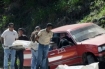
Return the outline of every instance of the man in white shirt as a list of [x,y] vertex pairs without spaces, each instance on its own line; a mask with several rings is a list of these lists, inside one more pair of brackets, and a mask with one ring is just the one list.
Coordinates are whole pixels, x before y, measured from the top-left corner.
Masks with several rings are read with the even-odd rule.
[[14,24],[13,23],[9,23],[8,25],[8,29],[7,29],[3,32],[1,36],[2,38],[2,45],[4,49],[4,69],[8,69],[8,59],[10,54],[11,56],[11,65],[10,63],[11,69],[14,69],[15,57],[15,55],[16,51],[12,49],[9,48],[12,44],[18,37],[18,35],[16,31],[14,29]]
[[39,69],[39,65],[40,67],[40,69],[47,69],[47,63],[46,65],[47,61],[46,63],[47,59],[47,56],[48,54],[50,41],[53,35],[53,33],[51,31],[52,27],[53,27],[51,23],[48,23],[46,27],[46,29],[42,29],[41,32],[40,30],[36,38],[36,41],[37,39],[39,43],[38,48],[38,53],[37,64],[37,68],[35,69]]

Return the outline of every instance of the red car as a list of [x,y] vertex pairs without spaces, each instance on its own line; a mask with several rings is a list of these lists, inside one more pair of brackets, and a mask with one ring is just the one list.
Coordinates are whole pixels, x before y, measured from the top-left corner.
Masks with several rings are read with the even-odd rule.
[[[59,65],[63,64],[72,65],[83,64],[87,64],[99,61],[103,61],[105,56],[104,57],[105,53],[105,30],[98,26],[98,25],[91,23],[83,23],[81,24],[77,24],[67,25],[53,29],[52,31],[54,34],[52,40],[54,42],[50,44],[50,50],[48,56],[48,65],[49,69],[53,69],[55,68]],[[31,64],[31,54],[30,50],[25,50],[24,55],[25,57],[24,62],[24,66],[30,66]],[[65,37],[66,36],[69,43],[70,44],[62,45],[60,44],[61,38],[65,33]]]

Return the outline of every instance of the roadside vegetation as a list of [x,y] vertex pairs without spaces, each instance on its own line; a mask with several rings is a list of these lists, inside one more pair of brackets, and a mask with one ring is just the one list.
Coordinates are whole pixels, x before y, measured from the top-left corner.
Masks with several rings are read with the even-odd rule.
[[[105,0],[0,0],[0,34],[7,28],[7,24],[10,22],[16,23],[15,24],[15,28],[16,30],[20,27],[26,28],[27,32],[26,34],[30,37],[31,32],[33,31],[35,26],[38,25],[42,27],[40,28],[43,28],[47,25],[45,24],[49,22],[53,23],[54,27],[62,26],[62,25],[78,23],[91,22],[97,23],[99,25],[103,27],[105,27]],[[3,62],[3,51],[0,45],[0,62],[0,66],[2,66]]]

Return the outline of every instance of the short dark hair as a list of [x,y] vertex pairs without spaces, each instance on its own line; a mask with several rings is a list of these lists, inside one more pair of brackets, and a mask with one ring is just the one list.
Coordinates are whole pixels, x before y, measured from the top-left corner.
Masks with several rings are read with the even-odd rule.
[[47,23],[47,26],[45,27],[53,27],[52,23]]
[[25,33],[25,29],[21,28],[19,28],[18,31],[20,30],[24,32],[22,33]]
[[9,23],[8,26],[10,27],[12,24],[14,27],[14,23]]

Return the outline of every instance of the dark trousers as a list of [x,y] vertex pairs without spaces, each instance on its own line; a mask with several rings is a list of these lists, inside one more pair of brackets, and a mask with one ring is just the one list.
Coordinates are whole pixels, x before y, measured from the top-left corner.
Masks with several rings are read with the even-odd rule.
[[[16,51],[16,55],[15,64],[15,69],[23,69],[23,65],[24,59],[23,50],[18,50],[20,51]],[[19,67],[17,64],[17,59],[19,59]]]

